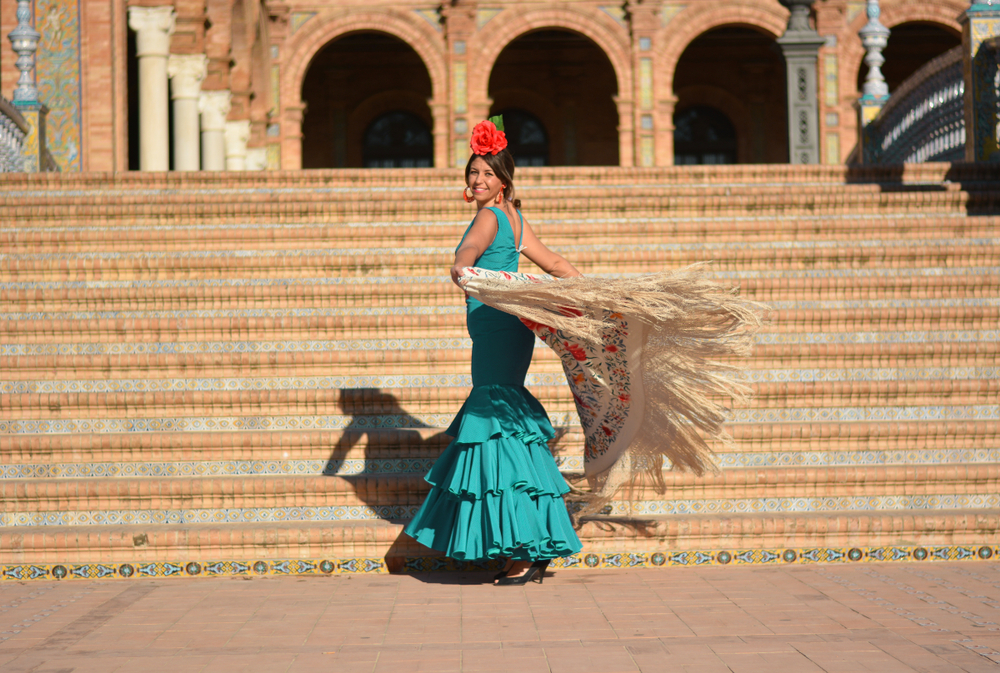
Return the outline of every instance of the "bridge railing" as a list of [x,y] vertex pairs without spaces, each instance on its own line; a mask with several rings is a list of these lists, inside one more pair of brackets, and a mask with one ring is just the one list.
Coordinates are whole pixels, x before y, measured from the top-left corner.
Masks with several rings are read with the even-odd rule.
[[24,168],[24,142],[29,130],[28,123],[10,102],[0,95],[0,172],[22,172]]
[[917,163],[931,161],[962,161],[965,155],[966,129],[964,114],[964,100],[963,51],[961,45],[941,55],[923,66],[902,84],[872,122],[864,128],[865,138],[863,144],[864,164],[886,164]]

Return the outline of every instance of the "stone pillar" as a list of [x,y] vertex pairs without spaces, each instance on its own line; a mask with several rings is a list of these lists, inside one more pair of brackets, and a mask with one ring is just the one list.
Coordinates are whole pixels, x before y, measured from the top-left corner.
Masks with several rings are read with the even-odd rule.
[[171,83],[171,96],[173,100],[174,152],[174,169],[180,171],[197,171],[200,167],[199,100],[201,84],[207,73],[207,58],[203,55],[183,55],[171,54],[168,60],[168,73]]
[[787,116],[789,147],[789,164],[816,164],[820,162],[819,139],[819,108],[817,80],[818,50],[826,41],[809,25],[809,13],[813,0],[781,0],[782,4],[790,9],[791,13],[786,31],[777,41],[785,58],[787,89]]
[[615,95],[614,99],[618,114],[619,156],[619,166],[636,166],[634,150],[635,141],[634,124],[634,108],[632,100]]
[[139,60],[140,168],[145,171],[169,170],[168,88],[167,60],[169,55],[170,37],[173,32],[175,23],[175,13],[172,7],[134,7],[129,7],[129,27],[137,32],[137,55]]
[[226,170],[233,171],[246,170],[247,145],[251,131],[251,120],[226,121],[225,132],[226,158]]
[[226,169],[226,144],[225,137],[226,119],[231,107],[231,95],[228,90],[201,92],[198,103],[201,114],[201,157],[202,169],[208,171],[221,171]]
[[866,12],[869,22],[858,32],[866,52],[864,62],[869,68],[862,92],[862,96],[858,102],[860,129],[859,137],[862,145],[862,157],[864,154],[864,129],[876,118],[889,97],[889,90],[880,69],[885,60],[882,54],[891,31],[880,22],[880,11],[879,0],[867,0]]
[[1000,4],[973,1],[962,18],[963,31],[964,81],[964,108],[966,132],[965,159],[969,161],[1000,161],[1000,103],[998,99],[997,82],[1000,75]]
[[655,148],[657,166],[670,166],[674,164],[674,126],[673,119],[678,97],[671,95],[659,100],[657,108],[658,118],[656,123]]
[[449,145],[449,129],[450,107],[447,102],[439,103],[429,99],[428,103],[433,117],[433,167],[438,168],[448,167]]
[[305,104],[301,103],[283,106],[283,121],[281,125],[282,138],[281,159],[281,168],[287,170],[296,170],[302,168],[302,124],[305,108]]

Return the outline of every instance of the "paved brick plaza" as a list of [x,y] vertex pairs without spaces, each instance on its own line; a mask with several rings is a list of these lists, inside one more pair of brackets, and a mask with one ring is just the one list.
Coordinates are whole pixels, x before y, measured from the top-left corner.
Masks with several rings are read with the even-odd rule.
[[317,671],[356,672],[413,671],[614,673],[619,671],[750,672],[870,671],[983,672],[1000,668],[1000,565],[994,562],[928,563],[559,572],[549,576],[544,585],[500,589],[483,583],[483,574],[402,576],[341,575],[313,578],[3,583],[0,587],[0,669],[5,673],[248,671],[282,672]]

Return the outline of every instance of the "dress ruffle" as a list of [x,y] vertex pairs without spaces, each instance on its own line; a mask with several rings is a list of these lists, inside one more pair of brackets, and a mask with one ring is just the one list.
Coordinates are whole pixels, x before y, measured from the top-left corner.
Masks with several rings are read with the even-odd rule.
[[579,551],[581,547],[561,496],[569,491],[546,444],[555,433],[542,406],[523,386],[485,385],[474,388],[448,431],[455,439],[447,448],[426,477],[432,488],[423,505],[405,530],[420,543],[460,560],[474,560],[504,557],[532,560],[560,557]]

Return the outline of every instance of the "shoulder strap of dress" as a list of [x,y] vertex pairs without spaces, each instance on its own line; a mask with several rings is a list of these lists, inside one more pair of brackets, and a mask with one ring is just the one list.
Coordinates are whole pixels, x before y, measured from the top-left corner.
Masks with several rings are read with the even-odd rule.
[[519,254],[525,249],[524,238],[523,240],[524,221],[523,214],[518,210],[516,210],[520,220],[520,235],[518,239],[520,245],[516,249]]

